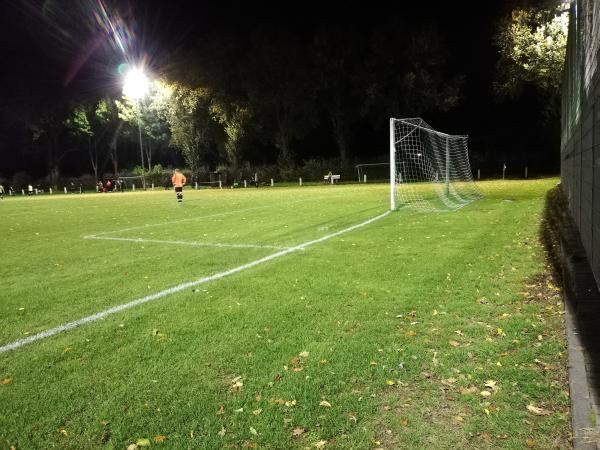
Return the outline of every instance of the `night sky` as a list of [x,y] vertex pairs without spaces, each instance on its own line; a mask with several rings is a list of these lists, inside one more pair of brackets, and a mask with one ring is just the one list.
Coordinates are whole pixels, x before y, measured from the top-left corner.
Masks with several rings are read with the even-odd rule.
[[[82,99],[108,94],[117,95],[120,89],[117,68],[126,53],[133,60],[144,55],[156,73],[167,72],[178,63],[179,55],[192,53],[200,42],[220,40],[242,48],[256,36],[256,30],[273,39],[287,38],[307,43],[318,30],[350,29],[357,39],[367,39],[380,27],[397,27],[398,34],[422,27],[434,27],[445,44],[449,59],[449,70],[464,73],[463,97],[458,107],[449,113],[434,114],[423,118],[441,131],[471,135],[471,151],[482,155],[494,151],[504,152],[495,159],[524,160],[522,153],[536,137],[522,135],[528,114],[535,113],[535,101],[521,100],[520,104],[502,104],[493,100],[491,85],[498,54],[492,43],[495,22],[503,11],[504,2],[498,1],[474,2],[442,2],[435,7],[417,2],[361,2],[354,6],[329,2],[291,2],[272,5],[238,1],[229,2],[136,0],[103,2],[117,11],[127,32],[125,52],[109,42],[106,34],[90,24],[91,9],[75,4],[94,5],[97,1],[75,2],[66,0],[26,1],[11,0],[4,2],[0,19],[0,52],[3,63],[0,87],[0,176],[9,177],[16,171],[31,171],[41,175],[43,169],[32,162],[30,168],[26,151],[18,147],[25,145],[16,131],[21,116],[36,105],[67,98]],[[510,146],[521,139],[529,144]]]

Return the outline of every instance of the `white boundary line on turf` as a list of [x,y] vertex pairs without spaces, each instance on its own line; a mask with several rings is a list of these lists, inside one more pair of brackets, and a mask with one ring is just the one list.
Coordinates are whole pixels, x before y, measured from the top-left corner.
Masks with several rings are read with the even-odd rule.
[[84,239],[103,240],[126,241],[140,243],[149,243],[170,244],[194,246],[205,247],[241,248],[255,248],[282,249],[286,249],[289,247],[284,247],[268,245],[250,244],[236,244],[214,243],[191,241],[169,240],[160,240],[140,238],[126,238],[102,236],[85,236]]
[[220,279],[237,273],[286,255],[349,232],[372,223],[389,215],[391,211],[387,211],[384,213],[357,224],[317,239],[300,244],[277,252],[246,264],[193,281],[183,283],[173,287],[108,309],[86,317],[59,326],[13,342],[0,346],[0,354],[13,350],[32,343],[101,319],[111,315],[131,308],[187,289],[196,286]]

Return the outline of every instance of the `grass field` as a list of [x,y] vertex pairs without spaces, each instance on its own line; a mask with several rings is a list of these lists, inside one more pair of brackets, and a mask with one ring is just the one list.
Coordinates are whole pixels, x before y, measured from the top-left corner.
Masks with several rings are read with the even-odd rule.
[[[453,213],[416,213],[404,209],[342,234],[334,234],[386,212],[388,185],[342,185],[310,187],[186,191],[184,205],[178,205],[171,191],[6,198],[0,202],[0,281],[0,449],[93,448],[274,448],[438,448],[570,448],[569,410],[561,297],[550,279],[538,235],[546,194],[558,179],[480,183],[485,198]],[[139,299],[140,304],[29,344],[22,339]]]

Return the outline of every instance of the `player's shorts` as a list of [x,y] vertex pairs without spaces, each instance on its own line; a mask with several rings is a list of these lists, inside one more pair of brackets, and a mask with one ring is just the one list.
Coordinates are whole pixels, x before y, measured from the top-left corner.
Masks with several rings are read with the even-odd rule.
[[181,193],[183,188],[181,187],[175,187],[175,192],[177,193]]

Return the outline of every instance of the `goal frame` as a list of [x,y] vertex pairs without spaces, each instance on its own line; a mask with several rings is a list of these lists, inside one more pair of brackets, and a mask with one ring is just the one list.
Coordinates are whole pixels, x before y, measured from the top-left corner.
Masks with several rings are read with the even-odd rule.
[[[390,118],[389,123],[389,136],[390,192],[390,210],[395,210],[398,205],[397,198],[399,184],[409,184],[410,180],[402,180],[402,172],[398,173],[397,158],[398,145],[412,134],[412,131],[396,141],[396,124],[400,122],[409,125],[415,129],[439,137],[442,145],[436,147],[438,157],[442,157],[443,163],[439,175],[444,174],[443,184],[445,184],[444,191],[445,199],[438,194],[440,199],[449,206],[447,202],[449,196],[453,195],[461,200],[458,208],[484,196],[475,185],[469,162],[467,139],[467,135],[452,135],[435,130],[421,118],[406,118],[402,119]],[[464,196],[467,200],[460,198],[451,182],[456,182],[456,167],[452,165],[451,154],[456,155],[456,142],[464,139],[464,155],[466,159],[460,172],[464,179],[459,181],[472,183],[471,192]],[[437,170],[434,182],[439,183]],[[439,150],[443,149],[443,153]]]

